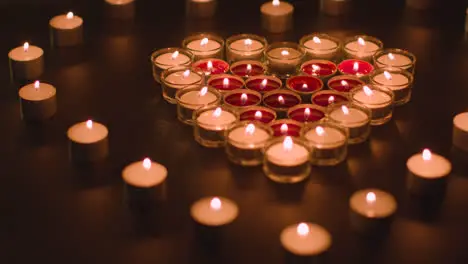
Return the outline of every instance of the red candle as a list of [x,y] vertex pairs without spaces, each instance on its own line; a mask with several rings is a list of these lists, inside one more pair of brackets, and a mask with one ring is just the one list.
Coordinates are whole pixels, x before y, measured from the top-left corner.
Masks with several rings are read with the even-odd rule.
[[290,108],[301,103],[301,98],[295,93],[290,91],[282,90],[276,90],[265,94],[263,99],[264,105],[278,111],[285,111]]
[[323,87],[323,82],[319,79],[315,77],[311,76],[293,76],[286,81],[286,87],[291,90],[297,92],[301,94],[311,94],[316,92],[322,89]]
[[302,123],[289,119],[281,119],[275,121],[270,124],[270,127],[273,129],[275,137],[286,136],[300,137],[300,132],[302,128]]
[[325,116],[325,109],[319,106],[310,104],[301,104],[291,108],[288,112],[288,117],[293,120],[303,123],[308,122],[313,122],[318,121],[324,118]]
[[326,60],[310,60],[306,62],[301,66],[301,71],[306,74],[308,75],[315,76],[321,78],[327,78],[335,74],[337,70],[337,68],[336,64],[330,61]]
[[192,68],[196,71],[201,71],[205,73],[207,75],[214,75],[226,73],[229,71],[229,64],[225,61],[219,59],[211,58],[210,59],[206,59],[200,60],[192,64]]
[[338,70],[339,70],[341,74],[356,75],[354,76],[361,77],[366,76],[373,72],[374,68],[373,65],[368,62],[360,60],[352,59],[348,59],[350,60],[345,60],[341,62],[338,66]]
[[365,84],[364,82],[355,76],[351,75],[339,75],[341,76],[336,76],[331,78],[328,82],[328,87],[333,90],[344,93],[350,92],[353,89],[357,87]]
[[260,103],[262,99],[261,95],[257,92],[244,89],[238,89],[240,90],[236,90],[226,93],[224,97],[224,103],[231,106],[236,107],[245,107],[252,106],[260,104]]
[[248,60],[246,61],[240,61],[235,63],[231,65],[231,73],[238,76],[245,78],[252,77],[250,76],[255,76],[264,74],[265,69],[262,63],[257,61],[254,61]]
[[330,90],[324,90],[314,94],[311,99],[311,103],[324,107],[326,107],[332,104],[337,104],[349,101],[347,96],[344,95],[338,92]]
[[258,76],[250,77],[250,78],[246,80],[246,88],[252,90],[262,93],[264,93],[275,90],[280,89],[282,86],[282,81],[278,78],[273,76],[259,75]]
[[230,75],[226,74],[222,74],[220,75],[212,76],[208,81],[208,86],[211,86],[218,90],[222,92],[225,91],[229,91],[243,88],[244,87],[244,83],[243,79],[237,76]]
[[260,106],[252,106],[254,107],[249,107],[245,109],[240,112],[240,120],[243,121],[247,120],[252,121],[258,121],[263,123],[268,124],[275,120],[276,118],[276,112],[268,108]]

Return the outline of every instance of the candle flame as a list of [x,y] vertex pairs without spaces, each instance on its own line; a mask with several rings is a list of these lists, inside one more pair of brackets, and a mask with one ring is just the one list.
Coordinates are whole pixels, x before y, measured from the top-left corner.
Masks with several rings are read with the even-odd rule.
[[185,70],[183,73],[183,78],[187,78],[190,74],[190,70]]
[[251,64],[247,64],[247,72],[251,72],[252,68],[252,65]]
[[281,133],[283,134],[287,134],[287,133],[289,129],[287,124],[282,124],[280,128]]
[[297,234],[302,237],[304,237],[308,235],[310,231],[310,230],[309,226],[305,223],[300,223],[299,225],[298,223],[297,230]]
[[341,108],[343,112],[345,115],[349,115],[349,110],[347,106],[343,105]]
[[218,197],[214,197],[210,202],[210,205],[211,209],[212,209],[216,211],[220,210],[222,206],[222,202],[221,201]]
[[266,87],[267,83],[267,81],[269,80],[265,79],[261,82],[262,88]]
[[432,156],[432,154],[430,150],[428,149],[424,149],[422,155],[423,160],[427,161],[431,160]]
[[248,97],[247,94],[243,93],[242,92],[240,99],[241,97],[241,104],[244,105],[247,101]]
[[92,120],[88,120],[86,123],[86,126],[88,129],[92,129],[93,127],[93,121]]
[[358,39],[358,44],[361,46],[365,46],[366,44],[364,39],[360,37]]
[[261,111],[256,111],[255,114],[255,119],[261,119],[263,115]]
[[28,52],[29,48],[29,46],[30,46],[28,42],[25,42],[23,46],[24,51],[27,52]]
[[384,75],[387,80],[391,80],[392,79],[392,75],[387,71],[384,71],[383,75],[384,73]]
[[285,151],[291,151],[293,147],[293,143],[294,145],[292,138],[290,136],[286,136],[283,142],[283,147]]
[[179,51],[175,51],[172,55],[171,57],[173,61],[175,59],[179,56]]
[[374,204],[376,200],[376,196],[374,192],[369,192],[368,194],[367,192],[366,198],[366,202],[369,204]]
[[213,64],[211,60],[207,62],[207,67],[209,71],[211,71],[213,67]]
[[222,109],[219,107],[217,107],[213,113],[213,117],[218,118],[220,117],[222,113]]
[[149,158],[145,158],[143,161],[142,166],[143,164],[144,169],[149,170],[151,169],[152,163],[150,159]]
[[280,55],[287,56],[290,54],[288,50],[282,50],[281,53],[282,54]]
[[319,37],[315,36],[313,38],[313,42],[317,44],[320,44],[321,43],[321,39]]
[[388,53],[388,57],[390,60],[394,60],[395,58],[395,57],[392,53]]
[[255,129],[256,129],[254,124],[249,124],[246,126],[245,133],[248,135],[253,135],[255,131]]
[[313,64],[312,67],[313,72],[319,71],[320,70],[320,66]]
[[330,96],[328,99],[328,103],[331,104],[333,104],[335,100],[335,97],[334,96]]
[[348,86],[349,85],[347,81],[346,80],[342,80],[341,83],[342,86]]
[[205,96],[206,95],[208,91],[208,86],[207,88],[206,86],[202,88],[199,93],[199,96]]
[[228,78],[224,78],[223,81],[223,87],[226,88],[228,87],[230,82]]
[[353,69],[356,73],[359,69],[359,63],[358,62],[354,62],[353,67]]
[[323,127],[319,126],[317,126],[315,130],[317,134],[317,135],[322,136],[325,134],[325,131]]
[[285,102],[285,98],[284,100],[283,96],[279,95],[281,96],[278,96],[278,101],[280,104],[284,104]]
[[40,82],[39,81],[35,81],[34,86],[34,87],[36,90],[40,88]]
[[367,86],[364,86],[363,88],[364,92],[367,96],[371,96],[373,95],[373,91]]
[[273,6],[279,6],[280,4],[280,0],[273,0],[272,2]]
[[307,90],[308,88],[308,86],[305,82],[302,86],[303,91],[304,90]]
[[73,19],[74,15],[74,13],[72,12],[68,12],[66,16],[67,19]]
[[253,43],[251,39],[245,39],[244,41],[244,45],[247,46],[251,46]]
[[305,108],[304,113],[305,119],[308,119],[310,116],[311,112],[310,108]]
[[203,47],[207,45],[209,41],[208,38],[204,38],[200,41],[200,45]]

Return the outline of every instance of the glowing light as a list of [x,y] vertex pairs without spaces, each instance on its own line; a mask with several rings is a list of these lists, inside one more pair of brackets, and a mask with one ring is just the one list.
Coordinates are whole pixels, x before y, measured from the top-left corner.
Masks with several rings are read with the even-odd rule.
[[303,91],[304,90],[307,90],[308,88],[308,86],[305,82],[302,86]]
[[343,112],[345,115],[349,115],[349,110],[347,106],[343,105],[341,108]]
[[353,69],[356,73],[359,69],[359,63],[358,62],[354,62],[353,67]]
[[391,53],[387,53],[389,54],[387,55],[390,60],[395,60],[395,56]]
[[243,93],[242,93],[240,98],[241,100],[241,104],[243,104],[244,105],[247,101],[248,97],[247,94]]
[[190,70],[185,70],[183,73],[183,78],[185,78],[189,77],[190,73]]
[[250,47],[253,43],[251,39],[246,39],[245,38],[244,43],[245,46],[249,46]]
[[207,45],[209,41],[208,38],[204,38],[200,41],[200,45],[203,47]]
[[358,44],[361,46],[365,46],[366,44],[364,39],[360,37],[358,39]]
[[88,120],[86,123],[86,126],[88,129],[92,129],[93,127],[93,121],[92,120]]
[[334,96],[330,96],[328,100],[328,101],[329,104],[333,104],[335,100],[335,97]]
[[30,46],[28,42],[25,42],[23,46],[24,51],[27,52],[28,52],[29,48],[29,46]]
[[317,135],[322,136],[325,134],[325,131],[323,127],[319,126],[317,126],[315,130],[317,134]]
[[220,117],[222,113],[222,109],[219,107],[217,107],[213,113],[213,117],[218,118]]
[[312,40],[313,40],[314,43],[319,44],[321,43],[321,41],[319,37],[315,36],[314,36]]
[[206,86],[202,88],[199,93],[199,96],[205,96],[206,95],[208,91],[208,86],[207,88]]
[[230,82],[228,78],[224,78],[223,81],[223,87],[226,88],[228,87]]
[[252,70],[252,65],[251,64],[247,64],[247,69],[246,69],[249,74]]
[[68,12],[66,16],[67,19],[73,19],[74,15],[73,12]]
[[283,142],[283,147],[285,151],[291,151],[293,147],[293,143],[294,145],[292,138],[289,136],[285,137],[285,138]]
[[246,126],[245,133],[248,135],[253,135],[255,133],[255,129],[256,129],[254,124],[249,124]]
[[273,6],[279,6],[280,4],[280,0],[273,0],[272,2]]
[[281,53],[282,54],[280,55],[287,56],[290,54],[288,50],[282,50]]
[[283,96],[279,95],[281,96],[278,96],[278,101],[280,104],[284,104],[285,102],[285,98],[284,100]]
[[172,54],[171,58],[172,60],[176,59],[179,55],[179,51],[176,51]]
[[385,71],[383,72],[385,73],[383,73],[385,77],[387,80],[391,80],[392,78],[392,76],[389,72]]
[[262,88],[265,88],[267,84],[268,80],[266,79],[264,79],[261,83]]
[[374,204],[376,200],[376,196],[374,192],[369,192],[368,194],[367,192],[366,198],[366,202],[369,204]]
[[367,86],[365,86],[363,87],[364,93],[368,96],[372,96],[374,94],[372,90]]
[[341,83],[342,86],[348,86],[349,85],[347,81],[346,80],[342,80]]
[[432,154],[430,150],[428,149],[424,149],[422,153],[422,156],[423,160],[427,161],[431,160],[432,156]]
[[310,230],[308,225],[304,223],[300,223],[299,225],[298,223],[297,230],[297,234],[302,237],[307,236],[309,234]]
[[320,70],[320,66],[313,64],[312,67],[313,72],[319,71]]
[[255,119],[259,120],[260,118],[261,120],[263,115],[261,111],[256,111],[255,114]]
[[216,211],[220,210],[222,206],[222,203],[220,199],[216,197],[214,197],[210,202],[210,208]]
[[34,87],[37,91],[40,87],[40,82],[39,81],[35,81],[34,86]]
[[308,119],[310,116],[311,112],[310,108],[305,108],[304,113],[305,119]]
[[143,167],[147,170],[151,169],[152,163],[150,159],[149,158],[145,158],[143,161]]
[[287,134],[288,130],[289,129],[287,124],[282,124],[280,128],[281,133],[283,134]]
[[208,71],[211,71],[213,69],[213,65],[212,61],[208,61],[207,63],[207,67]]

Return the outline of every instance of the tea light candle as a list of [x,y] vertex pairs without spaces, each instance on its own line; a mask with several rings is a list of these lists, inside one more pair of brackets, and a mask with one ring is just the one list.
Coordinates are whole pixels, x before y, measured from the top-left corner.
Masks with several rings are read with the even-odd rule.
[[237,76],[235,76],[227,74],[221,74],[219,75],[213,76],[209,78],[207,82],[209,87],[210,86],[216,89],[221,92],[226,92],[243,88],[245,84],[243,79]]
[[208,18],[213,17],[216,12],[217,2],[216,0],[186,0],[186,10],[187,14],[194,17],[203,18]]
[[377,68],[397,68],[405,70],[414,73],[415,66],[416,62],[416,56],[413,54],[407,51],[399,49],[384,49],[374,55],[374,63]]
[[383,43],[378,39],[374,37],[368,36],[361,35],[353,37],[347,40],[344,45],[344,49],[345,55],[349,58],[354,58],[362,60],[368,60],[372,59],[372,56],[383,48]]
[[194,57],[191,53],[183,49],[179,48],[167,48],[154,51],[151,56],[151,61],[153,68],[153,75],[156,81],[160,84],[160,76],[163,71],[172,67],[181,66],[188,66],[191,64]]
[[51,19],[49,23],[51,32],[51,37],[52,43],[56,46],[60,47],[69,46],[74,46],[82,43],[83,39],[83,19],[80,17],[75,15],[71,12],[69,12],[65,15],[56,16]]
[[325,107],[331,106],[335,104],[341,104],[347,102],[348,102],[348,97],[339,92],[328,90],[322,90],[312,95],[311,101],[312,103],[320,106]]
[[241,109],[239,113],[241,122],[242,121],[257,121],[265,124],[269,124],[275,120],[276,120],[276,112],[269,108],[260,106],[253,106],[251,107]]
[[321,107],[316,105],[306,104],[300,104],[293,107],[288,110],[288,118],[302,123],[313,122],[319,121],[325,117],[325,109]]
[[300,43],[305,49],[309,58],[320,59],[334,59],[338,55],[341,45],[339,40],[326,34],[321,34],[313,33],[315,34],[308,35],[301,38]]
[[267,177],[274,181],[282,183],[295,183],[304,180],[309,176],[310,170],[309,160],[310,152],[306,144],[302,140],[288,136],[285,137],[274,139],[267,144],[265,148],[265,157],[263,169]]
[[206,197],[208,198],[203,198],[197,201],[191,206],[190,213],[193,220],[198,224],[207,227],[214,228],[218,228],[227,225],[231,223],[238,217],[239,211],[237,204],[231,200],[226,198],[220,197]]
[[225,133],[226,129],[236,122],[238,121],[239,117],[235,110],[228,108],[224,106],[211,106],[198,109],[194,114],[194,118],[196,121],[194,128],[194,132],[195,140],[203,146],[208,147],[220,147],[224,146],[225,140]]
[[176,93],[177,105],[177,115],[179,120],[184,123],[191,125],[194,123],[193,118],[193,111],[202,107],[215,105],[219,105],[221,100],[221,95],[217,90],[204,86],[202,87],[198,86],[181,89]]
[[341,75],[333,77],[328,81],[327,85],[328,87],[329,88],[338,92],[343,93],[347,93],[354,89],[355,88],[361,86],[365,84],[362,80],[357,77],[353,75]]
[[220,37],[215,35],[203,33],[202,34],[194,35],[188,37],[183,41],[182,46],[193,54],[194,54],[196,60],[212,58],[217,58],[222,59],[224,54],[224,40]]
[[295,93],[291,91],[283,90],[275,90],[264,94],[263,101],[264,105],[276,111],[278,118],[285,118],[287,115],[287,111],[292,107],[297,105],[301,103],[301,97]]
[[374,71],[374,69],[373,65],[365,61],[359,60],[349,59],[351,60],[345,60],[341,62],[338,66],[338,69],[342,75],[353,75],[360,78],[364,78],[366,77]]
[[177,91],[185,87],[193,85],[198,85],[202,83],[203,79],[202,75],[200,73],[196,72],[189,67],[181,66],[177,66],[168,69],[163,72],[161,76],[161,80],[163,97],[166,101],[172,104],[177,104],[176,95]]
[[226,55],[227,61],[231,63],[244,60],[248,60],[263,61],[263,53],[267,44],[267,40],[263,37],[257,35],[249,34],[240,34],[229,37],[226,41]]
[[397,209],[397,203],[394,197],[389,193],[376,189],[364,189],[366,190],[361,190],[353,194],[350,199],[351,217],[351,226],[359,233],[370,235],[374,235],[378,233],[378,231],[388,228],[391,219]]
[[379,125],[383,124],[387,122],[391,119],[393,110],[393,92],[390,90],[383,87],[378,87],[370,85],[365,85],[352,90],[350,96],[353,102],[359,105],[363,105],[371,110],[371,125]]
[[381,69],[374,72],[370,77],[372,83],[378,86],[382,86],[389,89],[393,91],[394,95],[394,105],[401,105],[406,103],[410,101],[411,95],[411,91],[413,80],[413,75],[407,71],[395,68],[391,69]]
[[411,193],[424,196],[427,195],[442,193],[445,189],[447,182],[447,177],[450,173],[452,168],[450,161],[443,157],[434,153],[427,149],[424,149],[422,153],[416,154],[409,158],[407,162],[407,167],[409,172],[408,177],[408,187]]
[[337,67],[333,62],[325,60],[310,60],[302,64],[301,68],[301,72],[305,74],[317,77],[323,80],[323,79],[327,79],[334,75],[337,71]]
[[195,71],[200,71],[205,73],[205,75],[211,75],[224,74],[228,72],[229,70],[229,64],[223,60],[210,58],[211,59],[206,59],[200,60],[194,63],[193,64],[192,66]]
[[320,226],[316,224],[310,223],[300,223],[298,224],[289,226],[282,231],[280,236],[280,240],[283,247],[289,252],[295,255],[303,257],[308,257],[320,255],[327,251],[331,247],[332,241],[331,236],[327,230]]
[[277,0],[273,0],[273,1],[265,3],[261,6],[262,24],[263,28],[272,33],[281,33],[289,30],[292,28],[294,7],[290,4],[286,2]]
[[21,115],[24,120],[28,120],[35,121],[48,119],[55,115],[57,109],[56,94],[56,89],[52,85],[45,83],[41,83],[37,80],[35,83],[24,86],[20,88],[19,92],[21,111]]
[[119,19],[129,19],[134,17],[135,9],[135,1],[133,0],[105,0],[107,13],[110,18]]
[[329,120],[347,128],[349,136],[348,141],[349,144],[355,144],[363,142],[367,139],[370,133],[370,126],[371,112],[368,108],[349,103],[341,104],[336,106],[332,109],[328,115]]
[[9,57],[10,74],[13,80],[32,80],[36,79],[41,76],[44,70],[44,64],[43,57],[44,51],[40,48],[36,46],[32,46],[27,42],[22,46],[14,49],[10,51],[8,55]]
[[347,147],[348,133],[344,128],[329,122],[318,122],[304,127],[301,133],[308,143],[311,150],[311,164],[319,166],[332,166],[340,163],[346,158],[347,152]]
[[274,43],[268,46],[265,52],[266,56],[266,66],[268,74],[274,75],[278,77],[284,79],[296,74],[297,70],[303,59],[305,55],[305,51],[302,47],[295,43],[287,42],[277,42],[279,43]]
[[72,160],[80,163],[85,162],[92,162],[104,159],[108,154],[108,129],[103,125],[97,122],[93,122],[92,120],[87,120],[89,121],[79,123],[74,125],[68,129],[67,133],[70,143],[70,154]]
[[250,78],[248,77],[254,76],[263,75],[265,71],[265,67],[262,63],[257,61],[248,60],[246,61],[239,61],[232,64],[230,70],[232,74],[245,78]]
[[272,122],[270,125],[273,130],[275,138],[276,137],[288,136],[295,137],[300,137],[300,132],[304,124],[291,119],[280,119]]
[[226,93],[224,96],[224,104],[231,107],[236,108],[247,108],[253,106],[259,105],[262,101],[262,97],[260,93],[254,91],[242,89],[237,89],[239,90],[234,90]]
[[126,185],[127,194],[130,202],[134,202],[159,201],[164,200],[165,196],[165,185],[164,185],[168,172],[165,166],[154,162],[147,158],[146,158],[142,161],[135,162],[125,167],[122,173],[122,177]]
[[454,117],[453,122],[453,131],[452,142],[455,147],[466,152],[468,152],[468,112],[464,112],[459,114]]
[[257,76],[253,76],[247,79],[245,83],[246,88],[252,90],[262,93],[262,94],[271,91],[280,89],[282,86],[282,82],[279,78],[272,76],[263,75],[259,75]]
[[320,3],[320,8],[322,12],[328,15],[335,16],[343,15],[344,14],[349,12],[351,5],[351,0],[321,0]]
[[263,149],[266,143],[271,137],[273,133],[270,127],[263,124],[250,121],[245,121],[237,124],[230,128],[227,132],[226,154],[231,162],[244,166],[255,166],[263,163]]
[[317,92],[323,88],[323,82],[319,79],[315,77],[311,76],[294,76],[287,79],[286,84],[286,88],[300,95],[302,99],[302,101],[306,102],[310,102],[310,97],[313,93]]

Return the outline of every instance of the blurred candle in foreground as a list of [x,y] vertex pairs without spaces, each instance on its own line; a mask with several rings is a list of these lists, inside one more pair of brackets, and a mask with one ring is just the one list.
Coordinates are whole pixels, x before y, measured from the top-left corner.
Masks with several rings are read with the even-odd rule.
[[190,16],[198,18],[208,18],[213,17],[216,12],[217,4],[217,0],[186,0],[186,12],[188,16]]
[[106,12],[108,17],[114,19],[130,19],[134,17],[135,11],[135,0],[105,0],[106,6]]

